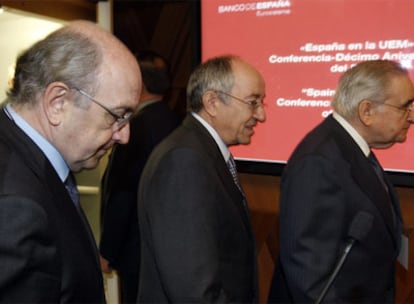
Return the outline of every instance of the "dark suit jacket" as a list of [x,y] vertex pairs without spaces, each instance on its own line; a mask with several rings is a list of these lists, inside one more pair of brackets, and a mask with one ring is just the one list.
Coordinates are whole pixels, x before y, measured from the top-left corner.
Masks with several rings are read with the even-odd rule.
[[140,252],[137,213],[137,195],[138,183],[145,164],[154,147],[174,129],[178,126],[179,122],[178,116],[162,101],[157,101],[146,106],[137,113],[130,123],[130,139],[128,144],[116,146],[110,156],[107,168],[102,181],[102,205],[103,209],[102,232],[100,243],[100,254],[107,259],[112,267],[124,273],[138,273]]
[[48,160],[38,147],[6,115],[0,108],[0,302],[61,303],[104,303],[103,282],[98,259],[96,247],[90,237],[90,232],[79,215],[64,186]]
[[247,210],[243,203],[243,196],[235,184],[217,145],[206,129],[192,116],[188,115],[180,126],[157,147],[151,155],[143,173],[139,190],[138,209],[141,238],[141,254],[140,287],[138,295],[138,302],[254,302],[257,298],[257,271],[255,255],[255,243]]
[[365,237],[354,245],[325,299],[326,303],[356,302],[373,303],[393,302],[394,298],[394,275],[396,258],[400,249],[401,226],[401,215],[398,199],[390,183],[388,184],[389,195],[381,184],[373,168],[361,150],[339,123],[330,116],[304,138],[292,155],[283,174],[280,201],[280,262],[275,271],[269,302],[314,302],[321,292],[346,244],[351,223],[359,212],[364,211],[372,216],[373,222]]

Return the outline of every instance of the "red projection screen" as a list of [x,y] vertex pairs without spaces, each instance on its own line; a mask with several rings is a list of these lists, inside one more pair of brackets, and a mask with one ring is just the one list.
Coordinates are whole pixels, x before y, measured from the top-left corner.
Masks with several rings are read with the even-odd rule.
[[[266,80],[266,106],[267,121],[257,126],[251,145],[232,147],[232,152],[239,161],[257,163],[267,166],[275,164],[285,164],[292,151],[305,134],[320,122],[331,112],[330,103],[338,80],[342,73],[359,61],[378,59],[389,59],[401,62],[405,67],[409,68],[413,80],[414,38],[414,0],[287,0],[265,1],[233,0],[201,0],[201,44],[202,60],[221,54],[236,54],[249,61],[262,72]],[[385,169],[397,173],[414,173],[414,125],[409,132],[407,143],[396,144],[388,150],[377,150],[376,153]]]

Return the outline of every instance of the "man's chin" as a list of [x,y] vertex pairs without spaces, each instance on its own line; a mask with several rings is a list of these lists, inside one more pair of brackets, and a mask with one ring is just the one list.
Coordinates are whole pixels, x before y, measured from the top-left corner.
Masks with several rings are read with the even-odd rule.
[[93,157],[86,160],[82,163],[80,167],[81,167],[79,171],[84,170],[89,170],[94,169],[98,166],[99,162],[103,155],[101,156],[94,155]]
[[247,145],[251,143],[251,138],[249,137],[247,138],[245,138],[240,141],[239,144],[243,145]]
[[398,143],[404,143],[407,139],[407,134],[403,134],[405,135],[400,135],[400,136],[396,138],[395,142]]

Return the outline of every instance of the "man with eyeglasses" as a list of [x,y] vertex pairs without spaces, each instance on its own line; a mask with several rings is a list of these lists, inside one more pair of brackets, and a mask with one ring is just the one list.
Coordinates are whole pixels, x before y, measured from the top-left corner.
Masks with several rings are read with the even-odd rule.
[[73,174],[82,170],[95,168],[103,155],[116,143],[128,143],[129,131],[128,121],[138,104],[141,78],[138,65],[134,57],[119,40],[93,23],[85,21],[74,21],[46,37],[22,53],[17,59],[13,85],[0,113],[0,303],[105,303],[104,288],[96,244],[79,202],[79,196]]
[[220,56],[208,60],[195,69],[190,77],[187,89],[187,116],[179,127],[156,147],[149,159],[142,174],[138,195],[138,210],[141,246],[140,283],[137,302],[148,303],[202,303],[216,302],[251,303],[258,301],[256,253],[255,242],[250,220],[248,207],[234,167],[234,162],[228,147],[234,145],[250,143],[256,125],[266,120],[263,102],[265,91],[264,79],[256,69],[237,56]]
[[383,60],[358,63],[340,78],[332,104],[334,113],[315,128],[299,143],[289,160],[282,176],[280,202],[280,254],[273,279],[269,303],[393,303],[395,299],[395,263],[400,250],[402,227],[402,217],[396,192],[371,149],[385,149],[406,140],[408,130],[414,119],[412,108],[414,97],[414,88],[407,70],[395,62]]

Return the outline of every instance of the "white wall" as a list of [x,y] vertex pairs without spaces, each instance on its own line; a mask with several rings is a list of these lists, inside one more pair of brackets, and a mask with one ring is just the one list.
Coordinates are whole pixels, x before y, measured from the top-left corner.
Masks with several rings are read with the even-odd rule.
[[6,96],[6,92],[10,78],[13,72],[14,65],[17,55],[35,42],[43,38],[51,32],[61,27],[64,23],[63,21],[54,20],[22,12],[17,10],[13,10],[5,8],[1,14],[0,12],[0,102],[3,102]]

